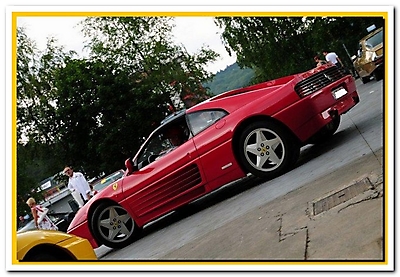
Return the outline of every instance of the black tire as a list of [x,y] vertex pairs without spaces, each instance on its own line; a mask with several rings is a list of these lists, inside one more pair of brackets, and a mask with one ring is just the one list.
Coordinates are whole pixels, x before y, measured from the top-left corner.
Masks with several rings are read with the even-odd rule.
[[291,168],[296,162],[299,156],[300,151],[300,147],[296,139],[285,128],[278,124],[271,121],[260,121],[250,124],[242,133],[239,142],[239,160],[242,165],[247,171],[260,178],[271,179],[283,174]]
[[76,259],[70,256],[56,247],[55,246],[51,246],[45,245],[47,246],[41,246],[36,248],[32,250],[24,257],[22,261],[75,261]]
[[369,82],[371,77],[369,76],[365,77],[361,77],[361,80],[363,84],[365,84]]
[[312,137],[308,140],[308,143],[313,144],[319,144],[323,143],[328,140],[332,137],[339,127],[341,119],[341,117],[337,115],[333,117],[332,121],[325,126],[320,130]]
[[379,81],[383,79],[384,73],[383,71],[377,70],[374,72],[374,79],[377,81]]
[[127,211],[122,207],[116,204],[102,203],[95,210],[91,219],[91,227],[95,238],[99,244],[103,244],[111,248],[118,249],[122,248],[130,244],[134,240],[135,236],[139,231],[138,227]]

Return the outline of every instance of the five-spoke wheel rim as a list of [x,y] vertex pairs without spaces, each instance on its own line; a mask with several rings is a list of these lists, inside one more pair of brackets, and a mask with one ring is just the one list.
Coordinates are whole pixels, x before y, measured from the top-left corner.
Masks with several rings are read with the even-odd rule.
[[246,138],[243,145],[245,157],[249,164],[256,169],[262,171],[272,171],[278,168],[282,163],[285,157],[285,148],[282,140],[278,134],[271,130],[266,128],[258,128],[249,133]]
[[110,206],[101,211],[98,217],[96,225],[98,229],[100,235],[106,240],[113,243],[119,243],[125,241],[131,237],[134,231],[135,227],[134,221],[127,212],[126,210],[119,206]]

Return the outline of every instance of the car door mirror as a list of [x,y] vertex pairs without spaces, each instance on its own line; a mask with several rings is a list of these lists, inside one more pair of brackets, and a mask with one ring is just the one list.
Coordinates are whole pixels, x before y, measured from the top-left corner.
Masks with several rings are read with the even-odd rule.
[[136,171],[138,170],[138,166],[137,166],[136,162],[132,161],[131,157],[130,159],[129,157],[125,162],[126,172],[126,176],[128,176],[132,174]]

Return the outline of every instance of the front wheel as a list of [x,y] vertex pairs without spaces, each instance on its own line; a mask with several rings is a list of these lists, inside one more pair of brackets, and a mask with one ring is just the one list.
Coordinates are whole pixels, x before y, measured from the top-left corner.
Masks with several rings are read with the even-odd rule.
[[300,147],[293,135],[280,125],[271,121],[261,121],[250,124],[242,133],[240,137],[240,147],[239,156],[242,166],[249,172],[258,177],[270,179],[278,176],[284,173],[293,166],[299,157]]
[[124,247],[130,244],[133,240],[136,233],[139,229],[135,222],[126,210],[122,207],[116,204],[104,203],[96,208],[93,214],[91,221],[91,225],[93,232],[94,236],[100,244],[103,244],[111,248],[119,249]]

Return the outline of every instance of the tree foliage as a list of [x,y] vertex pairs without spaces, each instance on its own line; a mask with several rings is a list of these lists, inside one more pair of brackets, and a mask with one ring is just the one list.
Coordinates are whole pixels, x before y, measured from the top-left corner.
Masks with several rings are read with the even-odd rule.
[[[100,60],[107,64],[115,64],[131,74],[138,82],[145,79],[149,90],[163,94],[166,100],[175,97],[181,99],[188,94],[195,94],[202,98],[206,97],[207,91],[200,85],[213,76],[205,70],[205,65],[217,58],[218,54],[208,48],[202,47],[197,54],[189,55],[184,47],[174,43],[171,32],[174,25],[173,18],[167,17],[92,17],[84,20],[82,32],[91,40],[87,46],[91,49],[91,59]],[[177,109],[181,108],[182,104],[178,101],[169,103]]]
[[66,57],[74,55],[71,53],[67,53],[60,47],[56,46],[57,41],[53,39],[48,40],[46,50],[42,52],[37,49],[35,42],[27,37],[23,28],[17,29],[17,70],[16,87],[17,101],[16,105],[17,113],[17,179],[18,211],[20,214],[28,208],[25,202],[27,197],[31,195],[36,197],[38,201],[42,199],[42,195],[38,194],[35,189],[41,180],[58,172],[63,163],[61,154],[59,147],[60,142],[54,134],[58,128],[55,124],[55,119],[57,92],[54,82],[55,76],[55,72],[63,66],[63,62]]
[[48,41],[45,52],[37,51],[35,43],[27,37],[23,29],[17,29],[17,41],[18,45],[17,50],[17,133],[19,142],[28,141],[33,141],[51,144],[55,142],[56,138],[51,136],[56,128],[53,123],[54,116],[56,108],[57,90],[54,83],[55,73],[64,66],[64,60],[68,57],[73,56],[74,52],[66,53],[62,47],[57,46],[57,41],[51,37]]
[[188,94],[193,94],[201,98],[207,97],[207,92],[201,84],[209,79],[213,75],[205,70],[205,65],[215,60],[218,55],[208,48],[203,48],[194,54],[189,54],[183,46],[175,45],[170,32],[174,22],[169,18],[157,17],[98,17],[85,19],[82,23],[82,30],[88,39],[89,57],[79,58],[72,52],[68,52],[56,45],[57,41],[50,37],[45,52],[38,51],[34,42],[27,37],[23,29],[17,30],[17,130],[18,194],[22,199],[31,194],[40,181],[61,171],[65,165],[70,165],[82,172],[89,178],[112,172],[123,167],[125,159],[133,155],[139,147],[143,140],[170,111],[183,108],[182,98]]
[[383,26],[383,18],[373,17],[337,17],[333,18],[327,17],[217,17],[214,22],[223,29],[222,39],[228,52],[236,52],[238,64],[242,67],[254,68],[256,75],[255,82],[260,82],[307,70],[315,66],[312,58],[316,55],[322,55],[322,50],[335,51],[349,67],[351,67],[351,62],[346,51],[348,49],[350,56],[357,51],[358,41],[367,33],[366,28],[374,23],[378,27]]
[[57,116],[61,127],[60,133],[71,164],[81,164],[91,177],[117,170],[124,166],[124,160],[135,153],[142,142],[143,137],[147,136],[171,110],[177,110],[183,107],[182,98],[189,93],[205,97],[206,91],[201,84],[212,76],[204,68],[205,64],[214,60],[218,54],[203,47],[197,54],[189,55],[184,48],[174,44],[171,37],[171,18],[157,17],[92,17],[82,21],[82,31],[89,40],[90,57],[86,59],[68,61],[66,67],[57,74],[57,86],[59,93]]

